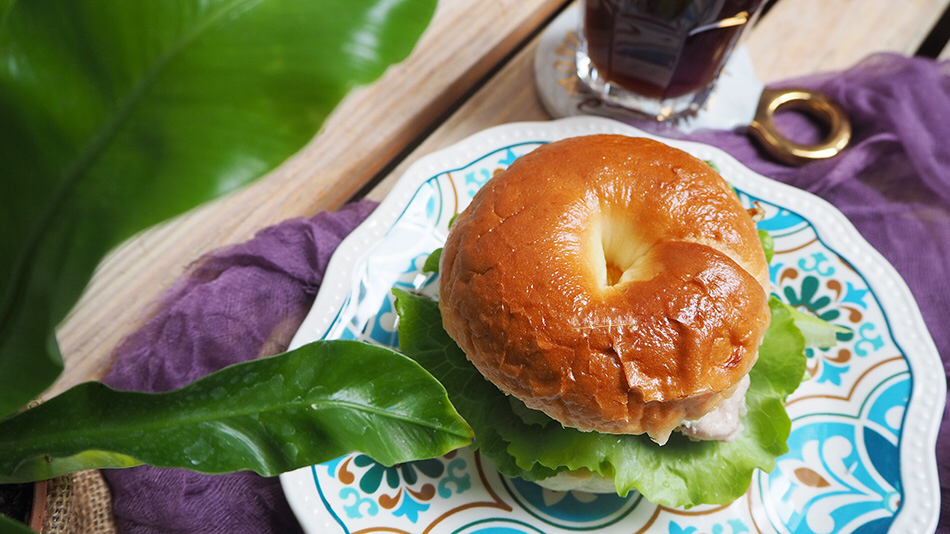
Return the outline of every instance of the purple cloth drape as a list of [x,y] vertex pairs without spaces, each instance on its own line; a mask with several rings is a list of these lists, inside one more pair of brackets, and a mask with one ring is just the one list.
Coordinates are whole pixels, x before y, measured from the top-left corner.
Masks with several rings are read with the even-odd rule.
[[[283,351],[312,304],[331,254],[343,238],[376,207],[374,203],[365,201],[344,207],[335,213],[322,213],[310,219],[294,219],[264,230],[248,242],[213,252],[197,261],[161,299],[156,315],[118,347],[116,362],[104,381],[114,388],[145,391],[164,391],[180,387],[231,364]],[[103,472],[114,496],[114,514],[121,533],[195,532],[212,533],[300,533],[300,528],[283,495],[278,478],[264,478],[249,472],[213,476],[177,469],[162,469],[147,466]]]
[[[788,83],[818,89],[840,103],[851,118],[854,130],[852,145],[838,157],[793,168],[770,161],[743,132],[705,131],[693,133],[686,138],[720,147],[759,173],[817,194],[832,203],[852,221],[864,237],[897,268],[914,293],[946,367],[950,354],[950,196],[950,63],[877,54],[846,71],[796,80]],[[198,261],[162,299],[156,315],[117,349],[117,360],[105,382],[117,388],[157,391],[175,388],[226,365],[283,350],[312,303],[330,255],[343,237],[375,207],[365,201],[306,220],[292,220],[266,230],[247,243],[215,252]],[[291,532],[300,531],[276,480],[247,473],[208,477],[180,470],[142,467],[105,472],[115,498],[115,516],[122,532]],[[938,532],[950,534],[950,520],[947,516],[950,476],[950,426],[943,419],[937,451],[944,512]],[[780,125],[791,138],[801,139],[812,135],[810,122],[780,117]]]

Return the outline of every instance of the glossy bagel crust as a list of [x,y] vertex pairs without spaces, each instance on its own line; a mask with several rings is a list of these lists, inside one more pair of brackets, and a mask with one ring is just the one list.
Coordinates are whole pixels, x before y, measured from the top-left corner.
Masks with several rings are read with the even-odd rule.
[[768,268],[754,224],[727,183],[703,161],[656,141],[612,134],[572,138],[547,144],[516,160],[509,169],[488,181],[454,223],[441,256],[440,306],[445,328],[481,373],[501,389],[568,426],[607,433],[648,434],[661,444],[682,421],[698,419],[728,397],[753,364],[770,318],[768,304]]

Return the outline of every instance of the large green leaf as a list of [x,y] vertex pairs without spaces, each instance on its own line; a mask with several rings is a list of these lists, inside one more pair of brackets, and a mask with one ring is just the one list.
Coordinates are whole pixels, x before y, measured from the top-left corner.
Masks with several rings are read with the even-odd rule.
[[236,188],[282,163],[315,135],[326,116],[352,87],[375,80],[390,64],[404,59],[431,18],[437,0],[185,0],[139,1],[109,0],[0,0],[0,271],[0,418],[16,410],[49,386],[63,367],[52,331],[75,302],[99,260],[111,248],[142,229]]
[[7,534],[35,534],[34,531],[22,523],[13,520],[2,514],[0,514],[0,532],[3,532]]
[[239,364],[220,371],[179,390],[161,394],[117,391],[96,382],[84,383],[47,402],[0,423],[0,483],[20,482],[47,478],[82,469],[132,466],[140,463],[212,473],[252,470],[268,476],[360,451],[387,465],[438,456],[471,443],[472,431],[449,402],[444,388],[417,363],[390,349],[353,341],[320,341],[284,354]]

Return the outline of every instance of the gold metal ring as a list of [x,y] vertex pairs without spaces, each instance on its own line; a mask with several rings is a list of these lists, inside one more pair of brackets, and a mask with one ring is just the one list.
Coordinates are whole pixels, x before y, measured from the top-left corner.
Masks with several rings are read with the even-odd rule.
[[[753,135],[771,155],[788,164],[797,165],[813,160],[827,158],[837,155],[847,146],[851,137],[851,125],[843,109],[837,104],[821,93],[806,89],[766,89],[762,93],[755,116],[750,126],[750,130]],[[776,129],[773,118],[776,112],[783,108],[803,111],[824,122],[830,133],[819,143],[812,145],[799,144],[788,139]]]

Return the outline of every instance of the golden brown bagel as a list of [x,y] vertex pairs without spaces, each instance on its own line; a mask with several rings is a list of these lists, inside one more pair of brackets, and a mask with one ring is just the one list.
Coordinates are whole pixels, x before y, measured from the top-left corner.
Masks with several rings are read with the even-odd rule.
[[770,318],[767,301],[768,268],[754,224],[726,182],[703,161],[653,140],[601,134],[549,143],[524,156],[488,182],[453,224],[441,257],[440,305],[445,328],[481,373],[502,390],[568,426],[606,433],[647,434],[662,444],[682,421],[698,419],[726,398],[752,366]]

